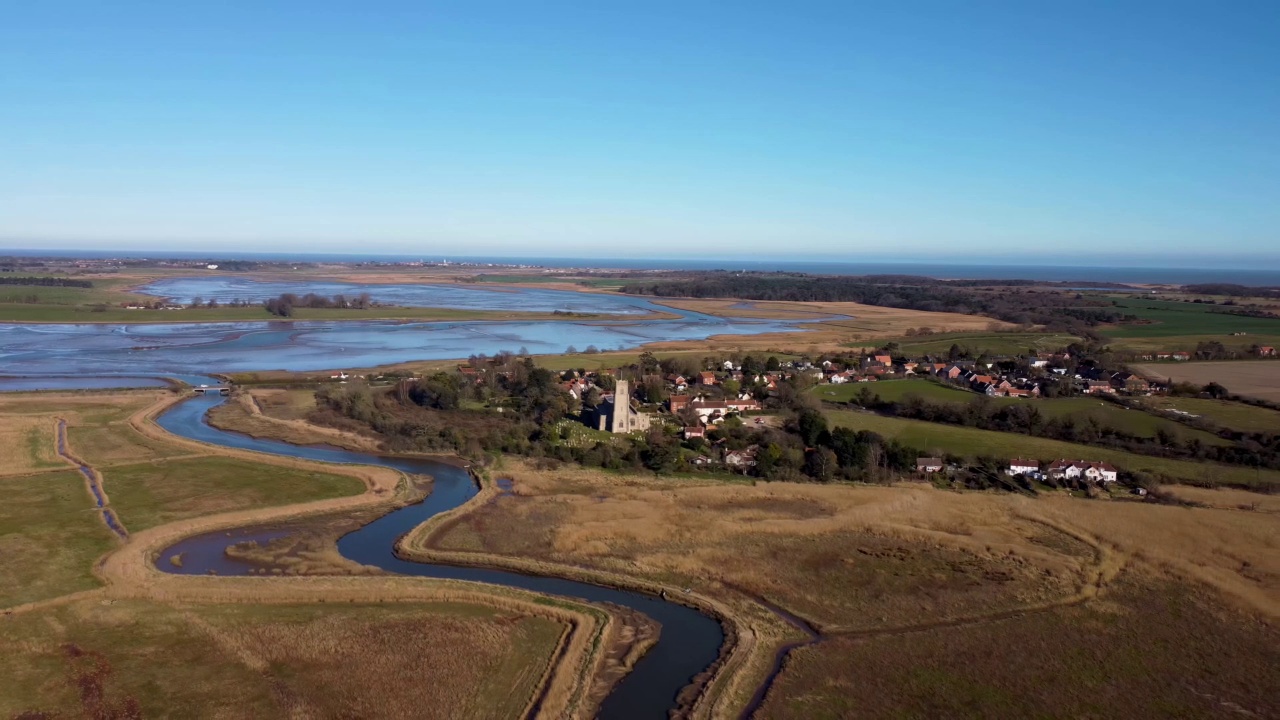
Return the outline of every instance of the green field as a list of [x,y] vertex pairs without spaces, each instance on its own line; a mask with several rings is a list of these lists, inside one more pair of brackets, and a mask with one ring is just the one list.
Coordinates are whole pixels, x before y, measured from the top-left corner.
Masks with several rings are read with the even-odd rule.
[[970,391],[923,379],[903,379],[882,381],[871,383],[848,383],[837,385],[819,385],[811,389],[811,393],[823,400],[834,402],[847,402],[860,395],[864,388],[885,402],[897,402],[909,395],[916,395],[930,402],[962,404],[978,399],[980,395]]
[[1055,459],[1077,459],[1109,462],[1123,470],[1153,473],[1195,484],[1229,484],[1247,486],[1280,487],[1280,471],[1266,470],[1259,471],[1251,468],[1150,457],[1126,452],[1023,435],[879,416],[871,413],[833,410],[826,413],[833,425],[872,431],[889,438],[893,438],[927,453],[951,454],[965,457],[990,456],[1001,458],[1025,457],[1047,461]]
[[[885,342],[896,342],[902,354],[914,357],[925,355],[946,355],[954,343],[976,354],[1001,355],[1021,355],[1033,350],[1037,352],[1056,351],[1082,339],[1077,336],[1066,334],[1040,333],[952,333],[896,338]],[[852,347],[861,347],[866,343],[851,343]]]
[[92,588],[98,585],[91,571],[94,560],[115,546],[112,536],[94,510],[94,504],[82,476],[76,470],[0,479],[0,588],[0,607],[7,607]]
[[1175,409],[1201,416],[1226,428],[1243,432],[1267,432],[1280,433],[1280,412],[1268,409],[1235,402],[1198,398],[1164,397],[1150,397],[1143,402],[1160,409]]
[[[232,603],[221,605],[125,600],[104,603],[96,597],[4,619],[4,652],[0,657],[0,716],[7,718],[341,718],[507,718],[520,716],[537,688],[564,628],[550,619],[471,605],[438,602],[380,603],[372,592],[368,603]],[[448,678],[448,682],[423,683],[422,678]]]
[[864,384],[860,383],[815,386],[810,392],[822,400],[834,402],[848,402],[860,394],[863,387],[887,402],[899,402],[913,394],[929,402],[961,405],[984,399],[992,404],[1007,405],[1024,404],[1035,408],[1047,419],[1069,416],[1080,423],[1091,419],[1135,436],[1152,438],[1160,428],[1184,440],[1194,437],[1207,444],[1224,445],[1230,442],[1210,433],[1185,426],[1173,420],[1135,410],[1130,410],[1116,404],[1089,397],[1057,398],[986,398],[974,392],[924,379],[903,379]]
[[111,467],[103,471],[105,488],[111,502],[128,530],[135,531],[189,517],[260,507],[283,505],[357,494],[364,490],[364,485],[354,477],[309,471],[231,458],[203,457],[199,458],[131,464]]
[[[133,281],[117,279],[83,278],[93,283],[91,288],[27,285],[0,285],[0,305],[7,306],[13,304],[67,306],[100,304],[117,305],[124,302],[155,299],[147,296],[128,292],[124,289],[130,286]],[[32,298],[38,302],[31,303]]]
[[[1254,341],[1253,336],[1280,337],[1280,318],[1260,318],[1225,314],[1223,306],[1136,298],[1123,298],[1115,301],[1118,308],[1147,320],[1150,324],[1123,324],[1100,329],[1101,335],[1113,338],[1163,338],[1181,336],[1213,336],[1225,343],[1250,343]],[[1245,332],[1246,336],[1232,336],[1236,332]]]

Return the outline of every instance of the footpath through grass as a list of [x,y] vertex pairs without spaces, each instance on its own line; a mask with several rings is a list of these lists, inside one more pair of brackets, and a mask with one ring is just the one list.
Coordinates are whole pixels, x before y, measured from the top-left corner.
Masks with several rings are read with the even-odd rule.
[[1122,470],[1147,472],[1198,485],[1219,485],[1226,484],[1271,489],[1280,488],[1280,471],[1152,457],[1121,451],[1024,435],[880,416],[869,413],[833,410],[826,413],[833,425],[871,431],[915,447],[927,454],[942,453],[966,457],[989,456],[1005,459],[1019,457],[1047,461],[1057,459],[1077,459],[1109,462]]

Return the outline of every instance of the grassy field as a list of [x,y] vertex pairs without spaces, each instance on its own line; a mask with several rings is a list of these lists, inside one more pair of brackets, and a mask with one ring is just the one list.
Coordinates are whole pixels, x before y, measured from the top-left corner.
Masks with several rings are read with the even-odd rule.
[[0,446],[22,448],[27,451],[0,468],[0,474],[66,466],[56,455],[56,419],[60,417],[68,421],[67,432],[69,448],[73,454],[93,466],[158,459],[192,452],[171,444],[145,437],[128,424],[128,417],[163,396],[162,391],[145,391],[82,395],[62,393],[16,394],[6,396],[0,404]]
[[173,606],[141,601],[121,601],[105,606],[89,601],[5,620],[5,652],[0,655],[0,715],[7,717],[238,717],[505,718],[519,716],[528,703],[563,629],[559,623],[538,617],[506,615],[476,606],[439,603]]
[[129,302],[155,299],[144,295],[128,292],[125,288],[131,286],[135,281],[131,279],[113,278],[91,278],[93,286],[89,288],[24,285],[0,285],[0,305],[88,306],[97,304],[118,305]]
[[255,391],[253,396],[260,406],[263,413],[273,417],[288,420],[298,420],[306,418],[316,407],[314,390],[265,390]]
[[[1002,405],[1024,404],[1035,408],[1046,418],[1070,417],[1079,422],[1093,420],[1139,437],[1155,437],[1160,429],[1185,439],[1195,437],[1208,445],[1226,445],[1227,441],[1211,433],[1185,426],[1173,420],[1142,412],[1128,409],[1099,399],[1086,397],[1065,398],[986,398],[987,402]],[[864,387],[885,401],[898,402],[913,394],[933,403],[967,404],[985,397],[963,389],[927,380],[902,379],[867,384],[855,383],[816,386],[810,392],[820,399],[833,402],[847,402],[858,396]]]
[[1253,361],[1192,362],[1135,366],[1135,371],[1146,376],[1171,379],[1176,382],[1189,382],[1202,385],[1212,382],[1217,382],[1236,394],[1253,396],[1273,401],[1280,401],[1280,361],[1259,360]]
[[1201,398],[1191,398],[1160,396],[1153,396],[1142,401],[1153,408],[1179,410],[1203,417],[1224,427],[1243,432],[1280,432],[1280,412],[1241,403]]
[[210,456],[197,458],[114,466],[103,471],[105,488],[122,521],[131,532],[185,518],[249,508],[288,504],[358,494],[364,490],[363,484],[350,476],[316,472],[231,458]]
[[[732,598],[732,587],[763,597],[825,625],[862,629],[909,622],[923,612],[937,618],[957,617],[1069,591],[1073,569],[1090,556],[1089,549],[1043,527],[1004,517],[999,528],[974,529],[977,495],[945,506],[946,494],[930,491],[928,496],[907,495],[900,489],[788,485],[747,486],[691,480],[665,481],[568,468],[541,473],[522,466],[511,469],[515,495],[494,499],[447,528],[436,540],[439,548],[546,560],[613,571]],[[1011,558],[1003,549],[1014,546],[1026,547],[1034,560]]]
[[94,505],[81,475],[72,469],[67,471],[0,479],[0,585],[0,608],[96,587],[97,583],[90,571],[94,560],[114,546],[113,537],[93,510]]
[[40,470],[66,466],[56,455],[55,419],[51,416],[10,416],[0,415],[0,447],[8,450],[0,467],[0,475],[20,474]]
[[1206,718],[1229,716],[1228,707],[1247,717],[1280,717],[1280,634],[1275,627],[1247,615],[1221,612],[1217,599],[1183,585],[1128,572],[1110,586],[1099,603],[1031,614],[995,623],[868,638],[838,638],[796,652],[777,681],[757,717],[817,719],[854,717],[949,718],[1010,718],[1133,717]]
[[[1234,342],[1248,342],[1250,335],[1280,336],[1280,318],[1264,318],[1225,314],[1222,306],[1136,298],[1121,298],[1115,300],[1117,307],[1126,313],[1136,315],[1149,322],[1145,324],[1123,324],[1102,329],[1101,333],[1109,337],[1133,338],[1209,335],[1229,336]],[[1248,333],[1247,337],[1231,337],[1234,332]]]
[[192,453],[190,450],[143,436],[121,420],[112,424],[69,425],[67,432],[70,450],[78,457],[93,466],[102,466],[159,459]]
[[810,390],[811,394],[823,400],[834,402],[848,402],[859,396],[864,388],[885,401],[895,402],[903,400],[907,395],[916,395],[930,402],[964,404],[979,398],[978,394],[962,389],[923,379],[882,380],[874,383],[847,383],[836,385],[817,385]]
[[1236,484],[1244,486],[1273,487],[1280,485],[1280,471],[1256,470],[1251,468],[1159,458],[1030,436],[879,416],[868,413],[847,411],[828,411],[827,415],[833,425],[873,431],[883,436],[897,439],[926,453],[941,453],[972,457],[985,455],[1000,458],[1026,457],[1043,460],[1062,459],[1082,459],[1110,462],[1122,470],[1150,472],[1194,484]]
[[[1120,679],[1108,692],[1127,692],[1132,706],[1163,707],[1162,674],[1128,686],[1127,654],[1152,653],[1135,667],[1179,671],[1169,676],[1201,690],[1239,689],[1230,698],[1255,711],[1274,701],[1275,631],[1249,613],[1280,617],[1280,519],[1274,513],[1177,507],[1141,502],[1091,501],[1050,493],[1033,500],[1000,493],[952,493],[917,484],[896,487],[768,483],[749,486],[687,479],[667,480],[563,467],[545,472],[512,462],[501,473],[513,479],[511,494],[494,498],[437,531],[430,545],[455,552],[498,553],[605,571],[685,587],[739,609],[762,597],[819,625],[830,640],[794,655],[760,717],[993,717],[1054,716],[1041,693],[1061,693],[1071,717],[1109,714],[1079,710],[1086,691],[1069,686],[1079,672]],[[1130,601],[1123,593],[1132,569],[1177,568],[1178,579]],[[1258,631],[1241,649],[1249,668],[1236,676],[1228,659],[1235,638]],[[882,669],[871,647],[895,654]],[[895,715],[897,683],[903,683],[904,709]],[[1179,691],[1170,702],[1181,710],[1189,694]],[[1224,591],[1210,596],[1201,581]],[[1007,698],[1030,686],[1028,698]],[[1163,629],[1146,636],[1147,621]],[[1087,652],[1103,652],[1099,666]],[[1046,672],[1063,672],[1061,684]],[[959,677],[934,675],[935,667]]]
[[910,356],[945,355],[954,344],[978,354],[997,355],[1021,355],[1033,351],[1056,351],[1082,339],[1077,336],[1065,334],[1005,332],[996,333],[984,332],[968,333],[948,333],[920,336],[892,338],[886,342],[897,342],[901,353]]

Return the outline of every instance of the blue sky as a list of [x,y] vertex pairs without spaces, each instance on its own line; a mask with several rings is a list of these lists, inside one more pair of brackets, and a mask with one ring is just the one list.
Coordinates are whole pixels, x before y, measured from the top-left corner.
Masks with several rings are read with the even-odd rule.
[[627,3],[487,2],[69,3],[9,3],[0,24],[0,248],[202,249],[497,255],[966,258],[1103,256],[1115,252],[1189,263],[1202,256],[1280,263],[1280,2],[1203,2]]

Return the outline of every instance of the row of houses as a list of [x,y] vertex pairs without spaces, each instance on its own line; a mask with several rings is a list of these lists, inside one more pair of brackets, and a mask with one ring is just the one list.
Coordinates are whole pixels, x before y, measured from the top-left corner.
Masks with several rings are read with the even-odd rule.
[[[1053,462],[1043,469],[1039,461],[1016,458],[1008,462],[1005,473],[1010,476],[1023,476],[1033,479],[1078,480],[1107,484],[1116,482],[1118,478],[1118,470],[1108,463],[1096,461],[1074,460],[1061,459]],[[945,464],[942,458],[932,457],[922,457],[917,459],[916,470],[926,475],[944,471]]]
[[[1160,389],[1145,378],[1131,372],[1111,372],[1091,367],[1080,367],[1073,373],[1063,364],[1073,359],[1070,353],[1059,352],[1016,358],[992,358],[985,361],[959,360],[945,362],[900,360],[895,362],[887,355],[879,354],[866,356],[852,368],[829,360],[822,363],[823,381],[832,384],[859,382],[866,383],[894,377],[932,376],[954,385],[965,387],[977,393],[995,397],[1016,397],[1033,398],[1041,396],[1046,384],[1071,383],[1078,392],[1086,394],[1113,394],[1146,395]],[[1045,374],[1034,378],[1028,369],[1041,369]]]

